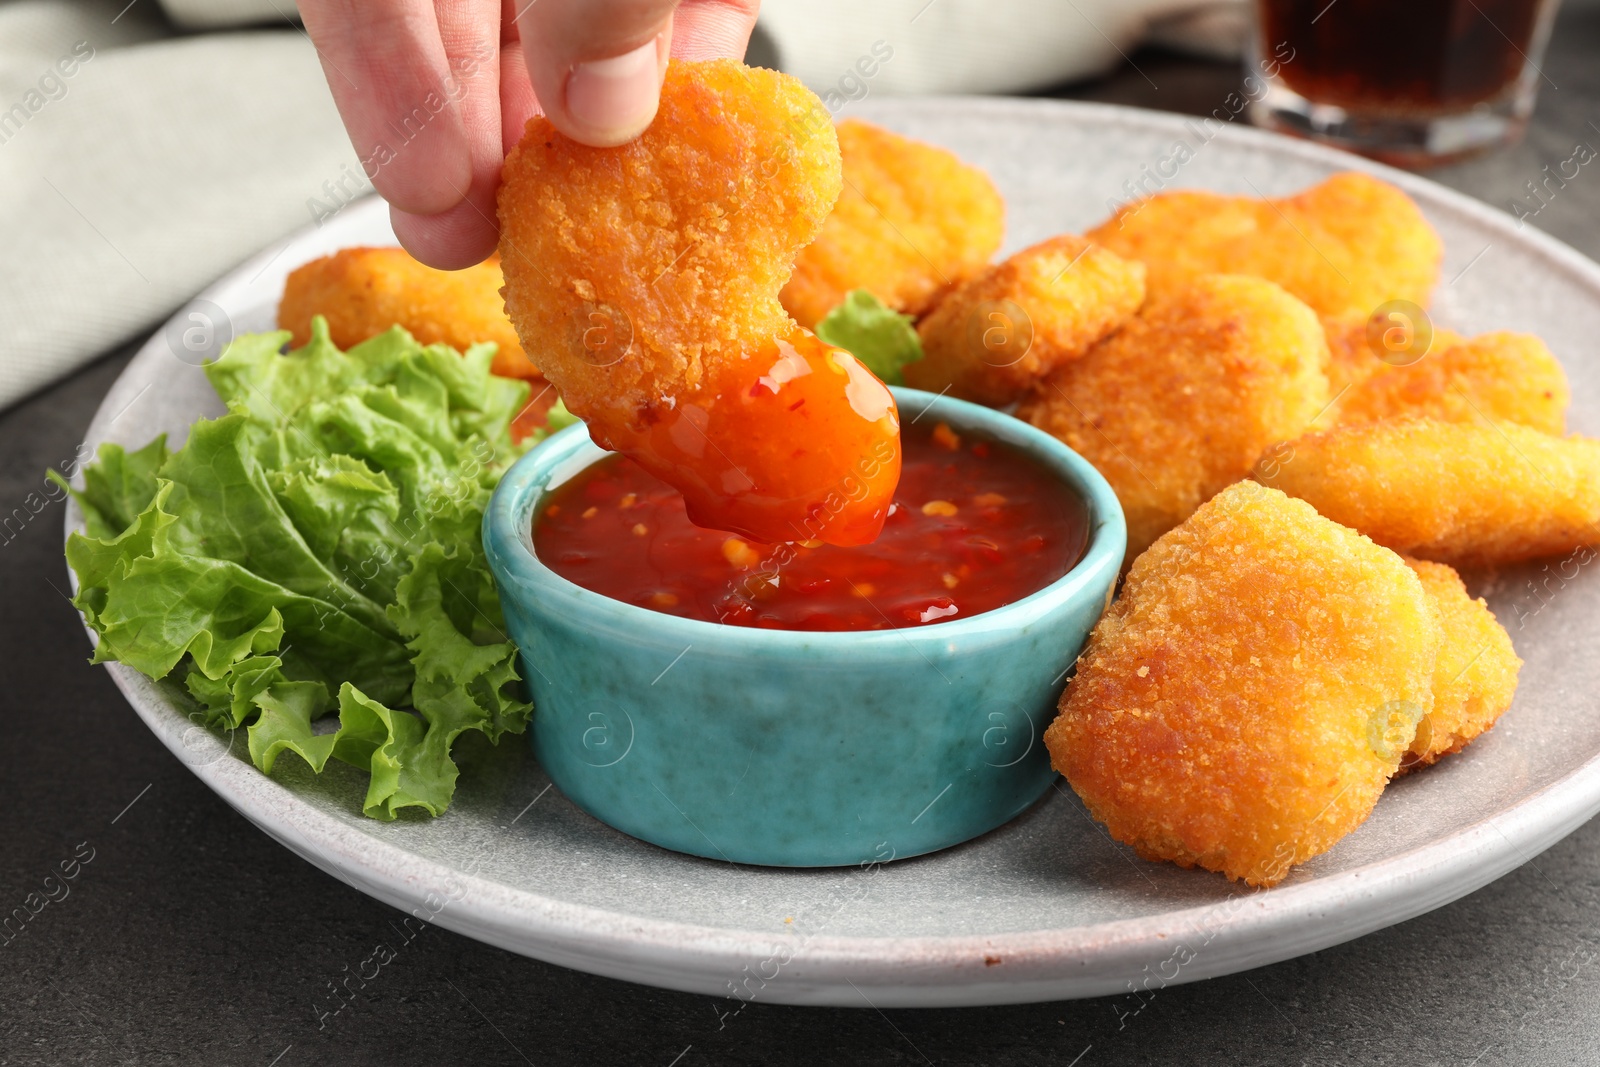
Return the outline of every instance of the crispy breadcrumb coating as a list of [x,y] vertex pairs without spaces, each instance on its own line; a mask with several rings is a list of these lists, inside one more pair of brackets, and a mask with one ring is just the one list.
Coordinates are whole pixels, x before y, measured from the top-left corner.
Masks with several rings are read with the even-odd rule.
[[505,160],[499,203],[506,304],[519,334],[575,414],[628,424],[648,422],[676,396],[700,383],[710,363],[740,360],[793,327],[777,296],[799,251],[816,236],[840,192],[840,160],[832,119],[817,97],[792,77],[726,60],[674,61],[668,66],[656,119],[637,140],[603,150],[580,145],[557,132],[542,115],[529,120],[522,139]]
[[442,343],[461,351],[475,343],[492,342],[499,346],[493,364],[494,374],[535,379],[541,375],[536,363],[527,356],[508,317],[500,293],[503,280],[498,256],[459,271],[441,271],[420,263],[401,248],[356,247],[342,250],[299,267],[289,274],[278,312],[279,327],[293,332],[293,345],[301,346],[309,341],[311,317],[321,313],[328,321],[331,341],[345,349],[400,324],[422,344]]
[[1321,513],[1397,551],[1425,559],[1461,565],[1508,563],[1567,551],[1600,541],[1600,441],[1577,437],[1559,438],[1510,422],[1449,422],[1426,418],[1408,418],[1344,427],[1304,436],[1279,449],[1269,469],[1258,465],[1258,479],[1309,502]]
[[1401,766],[1402,772],[1432,763],[1459,750],[1489,728],[1512,703],[1522,661],[1516,654],[1509,636],[1482,599],[1471,599],[1459,575],[1449,565],[1405,558],[1440,613],[1441,641],[1434,676],[1432,709],[1422,719]]
[[1362,423],[1409,415],[1431,417],[1447,421],[1502,420],[1519,423],[1548,434],[1564,435],[1570,392],[1564,370],[1545,344],[1536,336],[1506,332],[1489,333],[1465,340],[1442,331],[1424,355],[1398,354],[1398,366],[1385,361],[1366,339],[1340,346],[1359,367],[1345,375],[1350,387],[1339,398],[1326,425]]
[[798,255],[793,275],[780,293],[783,304],[798,323],[809,329],[856,288],[866,288],[891,308],[913,315],[922,315],[939,294],[980,270],[1000,247],[1004,229],[1004,202],[987,175],[944,149],[912,140],[857,119],[840,121],[836,130],[843,164],[843,188],[818,237]]
[[1440,632],[1434,611],[1417,577],[1398,556],[1276,491],[1243,481],[1219,494],[1135,561],[1120,597],[1092,633],[1045,740],[1056,767],[1111,834],[1146,857],[1214,870],[1259,887],[1278,883],[1291,867],[1325,851],[1365,820],[1410,743],[1419,716],[1428,710]]
[[1127,515],[1129,560],[1220,490],[1248,475],[1264,448],[1304,429],[1328,403],[1325,340],[1319,321],[1307,307],[1272,283],[1253,277],[1214,275],[1197,279],[1184,289],[1149,302],[1139,315],[1081,359],[1056,368],[1018,409],[1018,416],[1051,433],[1088,459],[1110,481]]
[[947,388],[952,395],[998,407],[1015,401],[1054,368],[1081,357],[1093,345],[1128,320],[1144,302],[1144,266],[1123,259],[1074,235],[1061,235],[1032,246],[987,269],[948,294],[918,326],[925,358],[904,368],[908,384],[937,393]]
[[1086,236],[1120,255],[1144,261],[1149,268],[1148,286],[1152,296],[1173,290],[1199,274],[1221,272],[1256,275],[1274,281],[1325,317],[1368,316],[1388,300],[1408,300],[1425,308],[1438,275],[1443,247],[1437,234],[1408,196],[1391,184],[1361,173],[1347,171],[1292,196],[1272,200],[1188,190],[1163,193],[1126,206]]
[[[1388,365],[1381,358],[1371,342],[1373,318],[1365,315],[1323,319],[1330,352],[1328,372],[1331,396],[1339,398]],[[1426,352],[1436,354],[1466,340],[1452,331],[1434,326]],[[1334,424],[1330,408],[1329,416],[1319,420],[1319,428],[1329,428]]]

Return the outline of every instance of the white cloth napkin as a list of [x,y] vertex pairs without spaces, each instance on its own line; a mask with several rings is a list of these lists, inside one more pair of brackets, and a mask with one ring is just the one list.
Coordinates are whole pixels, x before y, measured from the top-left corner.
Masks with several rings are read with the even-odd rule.
[[[287,0],[38,0],[0,2],[0,361],[0,409],[132,338],[146,332],[233,265],[315,219],[309,203],[322,196],[322,185],[361,171],[331,102],[317,59]],[[893,50],[892,58],[877,65],[872,93],[1020,91],[1108,70],[1154,26],[1206,50],[1227,49],[1241,0],[767,0],[761,24],[782,65],[825,95],[881,40]],[[1212,21],[1207,32],[1172,30],[1198,9]],[[242,26],[249,29],[174,36],[174,30]]]

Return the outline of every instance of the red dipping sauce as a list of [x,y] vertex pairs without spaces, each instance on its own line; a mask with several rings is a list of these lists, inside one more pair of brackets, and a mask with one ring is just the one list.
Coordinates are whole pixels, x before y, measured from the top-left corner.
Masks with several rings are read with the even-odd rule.
[[902,471],[892,507],[876,542],[843,548],[814,542],[767,545],[690,524],[682,496],[625,456],[608,456],[553,492],[532,530],[536,553],[557,574],[587,589],[630,604],[696,620],[777,629],[820,631],[880,630],[929,624],[976,615],[1023,598],[1062,577],[1082,558],[1089,538],[1085,504],[1054,475],[1008,445],[956,432],[941,422],[930,431],[912,425],[902,428]]

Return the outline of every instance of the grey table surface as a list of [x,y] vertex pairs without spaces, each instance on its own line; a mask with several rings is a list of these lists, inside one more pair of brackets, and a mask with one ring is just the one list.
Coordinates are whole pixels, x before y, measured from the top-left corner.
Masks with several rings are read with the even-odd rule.
[[[1063,1064],[1600,1064],[1600,820],[1593,821],[1525,866],[1454,904],[1360,940],[1253,972],[1159,991],[1137,1016],[1120,1019],[1109,999],[968,1010],[807,1009],[755,1004],[724,1025],[718,1001],[590,976],[507,953],[438,929],[427,929],[335,1025],[321,1028],[314,1007],[328,985],[389,934],[397,913],[313,869],[246,823],[169,755],[141,725],[101,669],[87,667],[88,642],[66,597],[59,506],[48,507],[16,534],[0,533],[0,792],[0,910],[19,905],[63,859],[91,856],[69,888],[0,948],[0,1064],[386,1065],[459,1063],[554,1064]],[[1503,209],[1539,206],[1525,186],[1584,144],[1600,146],[1600,8],[1567,11],[1558,23],[1535,123],[1523,145],[1431,175]],[[70,459],[96,405],[133,351],[133,345],[0,415],[0,511],[42,488],[43,469]],[[1094,84],[1066,86],[1051,95],[1207,114],[1238,86],[1236,67],[1141,51],[1123,69]],[[1600,259],[1600,173],[1585,167],[1530,222]]]

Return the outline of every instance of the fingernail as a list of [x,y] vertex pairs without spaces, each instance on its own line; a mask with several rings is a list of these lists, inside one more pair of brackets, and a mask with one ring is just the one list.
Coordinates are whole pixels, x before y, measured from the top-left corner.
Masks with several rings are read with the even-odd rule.
[[657,41],[651,40],[632,51],[614,58],[579,64],[571,71],[566,88],[566,104],[569,117],[589,134],[584,140],[603,146],[621,144],[637,136],[649,125],[658,108],[661,79],[657,56]]

